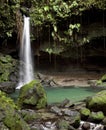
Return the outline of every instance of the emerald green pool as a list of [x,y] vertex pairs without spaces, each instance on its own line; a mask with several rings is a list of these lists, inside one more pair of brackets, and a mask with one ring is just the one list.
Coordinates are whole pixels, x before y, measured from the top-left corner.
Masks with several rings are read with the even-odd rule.
[[60,102],[67,98],[68,99],[72,101],[73,102],[79,101],[84,99],[89,96],[93,96],[96,92],[100,91],[100,89],[92,88],[83,88],[85,87],[81,88],[77,88],[73,87],[74,88],[47,88],[45,89],[47,93],[47,95],[48,103],[59,102]]
[[[49,104],[50,103],[60,102],[66,99],[66,98],[72,101],[73,102],[79,101],[84,99],[89,96],[92,96],[97,92],[101,90],[96,88],[92,88],[84,87],[86,88],[82,87],[78,88],[74,87],[66,88],[67,87],[61,88],[57,88],[45,87],[45,90],[47,94],[47,99]],[[19,90],[18,90],[13,94],[10,96],[15,100],[17,99],[19,92]]]

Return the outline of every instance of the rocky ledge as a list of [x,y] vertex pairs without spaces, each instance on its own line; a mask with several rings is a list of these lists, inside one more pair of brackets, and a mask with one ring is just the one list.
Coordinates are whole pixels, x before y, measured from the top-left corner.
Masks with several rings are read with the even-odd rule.
[[53,73],[49,74],[41,73],[38,72],[36,76],[36,78],[40,80],[40,81],[44,86],[55,87],[88,87],[92,86],[95,87],[98,79],[102,76],[102,74],[98,74],[93,72],[91,73],[92,72],[87,73],[89,72],[79,73],[69,73],[71,74],[67,73],[69,74],[65,73],[59,73],[51,74]]

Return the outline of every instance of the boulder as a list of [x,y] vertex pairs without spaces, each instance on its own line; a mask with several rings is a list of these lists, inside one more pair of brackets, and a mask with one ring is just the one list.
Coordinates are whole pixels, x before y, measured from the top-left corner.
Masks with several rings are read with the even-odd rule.
[[43,87],[38,80],[34,80],[29,83],[23,86],[20,90],[18,99],[17,103],[20,108],[29,108],[36,109],[45,108],[47,104],[47,98],[46,93]]
[[105,117],[102,111],[98,111],[100,112],[91,112],[91,113],[88,120],[92,122],[99,123],[102,121],[103,121],[104,117]]
[[59,119],[61,120],[58,120],[57,126],[58,130],[69,130],[69,126],[70,126],[69,122],[63,119]]
[[25,130],[30,130],[30,129],[28,125],[21,117],[18,113],[17,111],[17,107],[11,98],[7,97],[5,93],[1,91],[0,92],[0,129],[2,130],[6,129],[7,130],[23,130],[27,129]]
[[98,111],[103,111],[105,115],[106,113],[106,90],[104,90],[99,92],[93,96],[88,98],[86,102],[86,107],[93,111],[97,112]]
[[4,82],[0,83],[0,90],[8,94],[13,93],[15,91],[16,83],[15,82],[11,82],[7,81],[8,82]]
[[98,86],[102,86],[100,87],[106,86],[106,74],[104,74],[98,81],[97,79],[96,85]]
[[78,111],[72,110],[71,109],[70,120],[71,122],[70,123],[74,128],[78,128],[80,124],[80,113]]
[[68,108],[74,106],[74,105],[70,100],[66,98],[67,99],[63,100],[60,104],[60,107],[63,107]]
[[68,121],[69,121],[69,124],[75,128],[78,128],[80,125],[80,113],[78,111],[72,110],[70,112],[70,116],[68,115],[63,118]]
[[27,122],[32,122],[39,119],[40,121],[41,117],[41,114],[38,113],[33,110],[29,109],[23,110],[25,109],[19,111],[21,115],[22,118]]
[[90,123],[86,122],[82,124],[82,130],[90,130]]
[[82,108],[80,111],[82,121],[83,120],[87,120],[90,114],[90,110],[86,108]]
[[51,112],[52,112],[58,115],[62,115],[61,109],[56,106],[52,106],[51,108]]

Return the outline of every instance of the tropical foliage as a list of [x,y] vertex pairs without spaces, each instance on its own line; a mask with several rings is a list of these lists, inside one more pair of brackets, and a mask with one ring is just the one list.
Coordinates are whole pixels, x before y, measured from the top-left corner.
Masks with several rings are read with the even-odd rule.
[[[17,20],[17,12],[21,14],[21,17],[22,15],[26,15],[30,16],[31,20],[32,31],[32,40],[37,40],[41,38],[42,38],[42,41],[46,41],[51,42],[51,40],[54,44],[55,45],[59,43],[65,47],[75,45],[73,46],[79,45],[86,42],[88,40],[85,38],[84,37],[83,41],[78,41],[78,35],[80,35],[80,31],[81,25],[80,17],[85,10],[89,10],[92,8],[96,8],[104,10],[106,9],[106,0],[85,0],[87,1],[79,0],[39,0],[1,0],[0,5],[0,38],[7,39],[9,38],[7,37],[12,37],[13,32],[14,33],[18,34],[19,32],[19,25],[17,30],[17,23],[20,25],[16,20]],[[19,18],[21,18],[21,22],[22,21],[22,17]],[[48,36],[48,40],[47,38]]]

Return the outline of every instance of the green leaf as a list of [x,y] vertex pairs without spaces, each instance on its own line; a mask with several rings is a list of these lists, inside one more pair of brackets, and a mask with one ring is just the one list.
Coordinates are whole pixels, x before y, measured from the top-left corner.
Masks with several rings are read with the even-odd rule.
[[47,51],[50,55],[53,51],[52,48],[46,48],[46,53]]
[[49,11],[49,6],[45,6],[44,9],[45,11]]
[[8,37],[12,37],[12,33],[10,32],[8,32],[6,33]]
[[53,25],[54,31],[57,32],[57,26],[55,25]]

